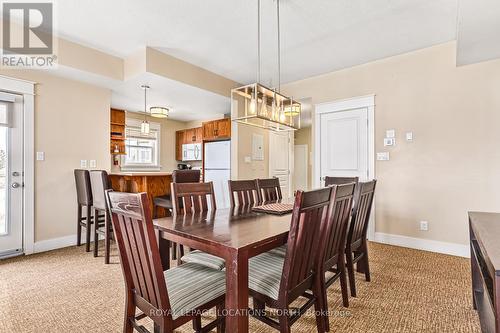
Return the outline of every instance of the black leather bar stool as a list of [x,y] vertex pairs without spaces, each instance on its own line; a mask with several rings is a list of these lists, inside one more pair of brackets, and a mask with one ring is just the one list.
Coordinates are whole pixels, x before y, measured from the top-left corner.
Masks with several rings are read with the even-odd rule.
[[[81,235],[82,227],[86,228],[86,252],[90,252],[90,243],[91,227],[93,222],[92,213],[92,206],[93,204],[91,188],[89,171],[81,169],[75,169],[74,172],[76,186],[77,196],[77,240],[77,246],[81,246]],[[86,213],[84,217],[83,213],[84,207]]]
[[[105,240],[105,264],[109,264],[110,252],[110,239],[112,234],[109,211],[108,207],[107,207],[105,191],[112,188],[107,172],[102,170],[94,170],[90,172],[90,178],[93,202],[94,220],[98,218],[99,223],[94,223],[94,257],[98,257],[98,247],[99,235],[103,235]],[[104,220],[102,220],[101,216],[103,216]]]

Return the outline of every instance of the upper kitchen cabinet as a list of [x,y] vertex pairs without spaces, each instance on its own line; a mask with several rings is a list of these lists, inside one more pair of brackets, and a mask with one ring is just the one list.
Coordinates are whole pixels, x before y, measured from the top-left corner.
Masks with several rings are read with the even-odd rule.
[[203,123],[203,140],[205,141],[226,140],[231,138],[231,120],[228,118],[227,118],[206,122]]
[[110,112],[110,153],[114,155],[121,155],[125,154],[125,111],[115,109],[111,109]]

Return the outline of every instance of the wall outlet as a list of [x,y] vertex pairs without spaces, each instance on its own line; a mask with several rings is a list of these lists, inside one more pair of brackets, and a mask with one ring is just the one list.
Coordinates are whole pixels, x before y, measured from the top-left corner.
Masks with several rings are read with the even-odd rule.
[[426,221],[420,221],[420,230],[423,231],[428,231],[428,222]]
[[96,160],[90,160],[89,164],[90,168],[96,168]]
[[407,132],[406,135],[406,141],[413,141],[413,133],[411,132]]
[[44,161],[45,157],[44,152],[36,152],[36,160],[39,161]]
[[87,160],[81,160],[80,163],[80,167],[83,168],[87,168]]
[[388,129],[390,130],[386,130],[386,138],[395,138],[395,130],[393,129]]

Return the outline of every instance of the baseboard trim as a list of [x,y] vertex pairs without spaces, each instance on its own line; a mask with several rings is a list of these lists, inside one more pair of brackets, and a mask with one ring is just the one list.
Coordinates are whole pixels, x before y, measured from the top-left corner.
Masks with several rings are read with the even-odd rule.
[[[77,243],[77,234],[56,238],[46,240],[38,241],[34,243],[34,249],[33,253],[37,253],[49,251],[58,249],[71,246],[75,246]],[[85,244],[85,235],[82,235],[82,244]],[[104,239],[103,235],[99,235],[99,239]],[[93,241],[93,233],[91,236],[91,244]]]
[[421,250],[457,256],[469,258],[470,256],[470,247],[467,245],[425,239],[409,237],[400,235],[376,232],[375,235],[374,242],[404,247]]

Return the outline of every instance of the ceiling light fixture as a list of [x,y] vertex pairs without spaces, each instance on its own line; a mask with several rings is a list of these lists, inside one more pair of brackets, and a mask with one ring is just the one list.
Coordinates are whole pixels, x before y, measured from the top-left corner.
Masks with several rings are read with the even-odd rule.
[[261,75],[261,48],[260,0],[257,0],[257,30],[258,40],[257,51],[258,61],[257,82],[252,84],[233,89],[231,91],[231,96],[232,120],[236,122],[269,129],[276,131],[287,131],[300,129],[301,104],[291,98],[280,93],[281,83],[281,52],[280,29],[280,1],[276,0],[277,24],[278,76],[278,84],[277,88],[271,89],[266,87],[260,83]]
[[149,134],[150,130],[150,125],[148,121],[147,120],[147,113],[148,115],[147,108],[147,90],[151,87],[147,85],[141,85],[141,88],[144,89],[144,119],[142,123],[141,124],[141,134]]
[[165,107],[155,106],[150,108],[150,113],[152,117],[161,118],[168,118],[169,112],[170,110],[167,108]]

